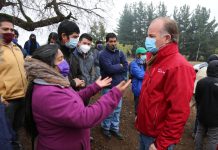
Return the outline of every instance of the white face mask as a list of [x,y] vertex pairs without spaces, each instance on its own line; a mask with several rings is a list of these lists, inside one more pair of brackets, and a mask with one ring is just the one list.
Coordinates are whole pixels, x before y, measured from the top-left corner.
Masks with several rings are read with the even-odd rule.
[[79,49],[80,47],[80,49],[83,53],[87,53],[90,49],[91,47],[88,45],[80,45]]

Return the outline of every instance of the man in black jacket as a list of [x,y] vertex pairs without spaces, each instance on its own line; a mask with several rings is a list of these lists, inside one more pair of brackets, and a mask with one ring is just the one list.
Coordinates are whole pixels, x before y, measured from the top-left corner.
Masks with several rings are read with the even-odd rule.
[[77,88],[84,85],[84,80],[81,80],[81,78],[82,74],[80,69],[76,66],[79,66],[79,62],[73,55],[73,53],[76,47],[77,47],[79,34],[80,34],[80,30],[76,23],[73,22],[68,20],[65,20],[61,22],[58,28],[58,34],[60,42],[60,49],[62,52],[65,58],[69,64],[70,68],[69,80],[72,88],[76,89],[75,90],[79,89]]
[[211,150],[215,150],[217,149],[218,141],[218,60],[214,60],[209,63],[209,65],[207,69],[207,77],[204,78],[200,80],[197,84],[195,96],[196,101],[197,105],[197,110],[199,123],[197,129],[196,137],[195,150],[199,150],[203,149],[203,137],[206,132],[208,140],[206,145],[206,149]]

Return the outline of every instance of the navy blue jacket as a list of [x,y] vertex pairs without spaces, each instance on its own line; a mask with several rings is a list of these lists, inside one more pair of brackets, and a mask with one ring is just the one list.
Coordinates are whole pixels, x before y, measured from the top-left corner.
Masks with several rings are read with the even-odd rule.
[[132,77],[132,90],[135,96],[139,96],[140,94],[142,83],[145,73],[145,65],[141,59],[137,59],[133,60],[130,64],[130,73]]
[[[126,59],[126,57],[122,51],[117,49],[114,51],[108,50],[106,47],[100,54],[99,58],[99,62],[100,70],[102,78],[108,77],[112,77],[112,82],[109,88],[111,88],[119,84],[119,83],[127,78],[128,63]],[[120,65],[122,64],[123,66]]]
[[25,42],[24,48],[27,53],[27,55],[32,55],[32,53],[35,52],[33,51],[41,46],[39,44],[36,40],[36,44],[34,50],[31,50],[31,48],[32,42],[29,40]]

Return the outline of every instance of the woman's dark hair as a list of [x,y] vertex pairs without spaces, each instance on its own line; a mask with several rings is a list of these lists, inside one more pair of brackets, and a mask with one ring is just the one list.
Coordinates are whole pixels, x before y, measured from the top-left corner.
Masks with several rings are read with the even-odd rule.
[[54,63],[55,57],[57,54],[59,47],[57,44],[49,44],[42,46],[35,50],[33,54],[32,53],[32,58],[34,58],[40,60],[45,63],[53,67],[55,67]]
[[60,44],[59,43],[58,34],[55,32],[51,32],[49,35],[48,39],[48,43],[46,44],[50,44],[50,40],[53,39],[57,42],[56,43]]
[[[29,82],[26,93],[25,98],[25,128],[28,135],[31,136],[32,145],[32,149],[34,149],[34,140],[38,133],[35,122],[33,118],[32,107],[32,95],[34,86],[34,82],[33,81],[29,81]],[[45,63],[53,67],[56,65],[54,64],[55,58],[58,52],[59,46],[55,44],[53,45],[47,44],[49,45],[46,45],[42,46],[35,50],[33,54],[32,53],[32,58],[34,58],[40,60]]]

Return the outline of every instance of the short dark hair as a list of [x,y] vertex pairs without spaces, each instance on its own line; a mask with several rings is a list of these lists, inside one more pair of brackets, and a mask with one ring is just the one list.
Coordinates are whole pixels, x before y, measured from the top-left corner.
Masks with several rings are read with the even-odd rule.
[[0,25],[1,27],[1,23],[4,22],[9,22],[13,24],[14,24],[13,18],[12,20],[11,18],[6,16],[3,14],[4,15],[0,15]]
[[117,40],[117,38],[116,34],[112,33],[108,33],[106,36],[106,42],[110,41],[109,40],[109,38],[116,38]]
[[92,39],[91,35],[90,35],[86,33],[82,34],[79,38],[79,41],[83,41],[81,40],[84,39],[84,38],[90,41],[92,41]]
[[61,38],[62,33],[64,33],[68,36],[74,33],[75,33],[79,34],[80,32],[80,30],[78,26],[75,22],[67,20],[65,20],[61,22],[58,28],[58,35],[60,40],[62,40],[62,36]]
[[14,34],[18,36],[16,37],[19,37],[19,33],[15,28],[14,30]]
[[56,41],[57,43],[58,39],[58,34],[55,32],[51,32],[49,35],[48,40],[48,44],[49,44],[51,39],[57,40]]

